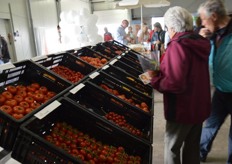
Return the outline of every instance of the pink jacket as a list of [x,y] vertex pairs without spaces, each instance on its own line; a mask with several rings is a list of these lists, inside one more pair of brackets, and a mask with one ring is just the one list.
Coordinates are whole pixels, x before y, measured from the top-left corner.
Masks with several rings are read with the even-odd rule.
[[193,124],[201,123],[209,116],[211,100],[210,93],[209,69],[208,64],[208,59],[210,52],[210,44],[209,40],[203,38],[199,35],[195,34],[192,32],[182,32],[176,34],[171,40],[168,45],[165,55],[161,63],[160,68],[160,74],[152,79],[151,85],[160,92],[163,93],[164,99],[164,104],[165,116],[166,120],[178,122],[178,123]]

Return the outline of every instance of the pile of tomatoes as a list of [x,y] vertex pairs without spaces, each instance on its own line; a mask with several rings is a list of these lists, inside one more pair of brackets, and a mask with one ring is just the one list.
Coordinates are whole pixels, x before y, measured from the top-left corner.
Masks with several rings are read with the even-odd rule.
[[135,101],[131,98],[127,98],[124,94],[120,94],[117,90],[113,89],[112,89],[106,85],[104,84],[100,84],[101,87],[105,90],[116,96],[125,101],[131,104],[132,105],[137,107],[148,113],[149,113],[148,106],[145,102],[141,102],[140,104],[133,102]]
[[50,99],[54,96],[56,95],[56,93],[48,90],[45,86],[41,86],[41,85],[37,83],[33,83],[27,86],[21,85],[14,86],[16,85],[8,85],[5,89],[0,95],[0,110],[10,115],[16,119],[20,119],[24,117],[27,114],[31,112]]
[[117,147],[104,144],[101,142],[96,140],[95,138],[91,137],[87,134],[85,134],[77,129],[68,124],[64,122],[59,122],[54,125],[50,134],[43,137],[49,142],[53,144],[69,153],[71,155],[79,159],[85,163],[96,164],[120,164],[140,164],[141,162],[141,157],[139,156],[135,156],[129,155],[127,154],[122,146]]
[[105,115],[105,116],[107,119],[112,121],[119,126],[133,134],[137,136],[141,136],[144,134],[141,131],[130,124],[128,123],[127,122],[124,116],[118,114],[114,112],[110,112]]
[[57,66],[51,69],[53,71],[62,77],[73,83],[75,83],[82,79],[84,76],[81,72],[75,71],[72,70],[67,67],[63,66],[59,66],[61,65]]
[[103,65],[107,63],[107,59],[105,58],[100,59],[100,58],[95,57],[81,56],[80,57],[80,58],[88,63],[93,66],[97,68],[99,68],[103,66]]

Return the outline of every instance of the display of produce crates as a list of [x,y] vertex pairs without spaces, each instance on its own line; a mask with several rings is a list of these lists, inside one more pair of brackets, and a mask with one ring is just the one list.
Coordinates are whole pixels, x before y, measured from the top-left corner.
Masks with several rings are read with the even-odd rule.
[[[125,159],[124,161],[140,159],[142,164],[152,164],[152,145],[131,136],[99,119],[85,110],[75,104],[67,98],[63,98],[55,101],[36,114],[36,115],[21,126],[14,148],[12,152],[12,157],[22,163],[42,163],[70,164],[85,163],[79,159],[89,160],[93,158],[99,162],[97,163],[112,163],[112,158],[115,160]],[[120,164],[120,161],[116,162]],[[72,145],[70,142],[71,139]]]
[[97,46],[92,46],[91,49],[92,49],[97,52],[98,52],[104,56],[104,55],[110,58],[111,59],[116,57],[117,55],[118,57],[118,54],[104,46],[105,45],[99,44],[95,45]]
[[152,97],[153,97],[153,89],[150,85],[146,85],[139,79],[131,75],[123,70],[118,69],[118,68],[111,65],[107,65],[103,67],[99,72],[103,72],[111,76],[116,78],[121,81],[136,89],[145,95]]
[[4,92],[6,87],[10,85],[15,86],[24,85],[26,86],[32,83],[37,83],[41,86],[45,86],[48,90],[56,93],[56,95],[46,102],[41,105],[37,108],[24,116],[24,117],[20,119],[16,119],[11,116],[0,110],[0,146],[9,151],[13,147],[18,130],[21,124],[27,120],[37,112],[44,106],[53,100],[57,98],[65,92],[65,90],[72,86],[71,84],[38,65],[29,60],[25,60],[11,64],[0,65],[0,93]]
[[[58,66],[66,68],[66,70],[64,69],[62,69],[62,71],[66,71],[67,69],[71,70],[68,72],[76,71],[74,72],[72,77],[61,77],[68,81],[72,84],[75,84],[80,82],[89,74],[96,70],[96,68],[90,65],[76,57],[66,52],[63,53],[53,54],[52,54],[38,58],[34,58],[33,61],[49,70],[53,69]],[[58,76],[60,76],[59,73],[51,71],[54,73]],[[73,76],[80,76],[75,78],[77,79],[71,79],[76,77]],[[65,73],[63,72],[62,72],[60,73]],[[78,71],[79,73],[79,74],[77,73]]]
[[[133,135],[134,137],[138,137],[152,143],[153,119],[151,114],[153,111],[149,113],[145,112],[141,109],[134,106],[119,98],[115,95],[110,93],[99,87],[87,81],[77,86],[72,90],[64,96],[67,97],[79,104],[88,111],[92,113],[97,114],[100,119],[104,118],[105,122],[108,114],[109,116],[111,111],[119,115],[124,116],[128,124],[133,125],[131,126],[120,128],[129,133],[129,135]],[[93,79],[92,82],[100,80],[100,78],[106,75],[99,75]],[[148,98],[142,98],[146,102],[151,100]],[[125,89],[132,90],[124,86],[120,86]],[[72,92],[77,89],[75,88],[79,88],[77,92]],[[131,100],[134,100],[135,95],[134,97],[131,97]],[[132,95],[132,92],[131,95],[126,94],[128,97]],[[107,80],[108,76],[104,79]],[[114,82],[118,82],[115,79]],[[154,104],[148,104],[152,106]],[[138,132],[137,134],[137,130],[139,130]],[[112,124],[116,125],[115,123]]]

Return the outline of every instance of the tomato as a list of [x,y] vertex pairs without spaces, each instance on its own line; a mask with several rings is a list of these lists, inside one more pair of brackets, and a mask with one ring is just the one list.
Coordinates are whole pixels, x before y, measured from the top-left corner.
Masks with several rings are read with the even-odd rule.
[[28,108],[26,108],[25,111],[26,114],[31,113],[34,109],[30,107]]
[[24,90],[20,90],[15,94],[20,95],[24,98],[27,96],[27,92]]
[[49,99],[50,101],[51,97],[47,95],[44,95],[43,103],[46,103]]
[[19,103],[19,107],[20,106],[24,108],[29,108],[30,106],[28,102],[24,101],[23,101]]
[[21,90],[22,90],[26,91],[26,87],[22,85],[17,85],[16,87],[18,91]]
[[11,115],[16,119],[20,119],[24,117],[24,115],[22,114],[15,113]]
[[23,101],[23,97],[20,95],[15,95],[14,98],[18,103],[22,101]]
[[42,102],[44,99],[44,95],[40,93],[38,93],[34,95],[34,99],[38,102]]
[[34,98],[32,97],[35,95],[36,91],[34,92],[29,92],[31,91],[27,92],[27,96],[30,97]]
[[56,94],[56,93],[52,91],[48,91],[47,94],[47,96],[51,98],[55,96]]
[[6,99],[3,95],[0,94],[0,105],[4,104],[4,103]]
[[31,86],[28,86],[26,87],[28,92],[35,92],[36,90],[37,89]]
[[13,110],[11,109],[13,108],[7,105],[4,105],[0,107],[0,111],[1,110],[9,114],[11,114]]
[[15,94],[20,95],[23,97],[26,97],[27,95],[27,91],[21,90],[20,90]]
[[15,94],[17,92],[17,88],[14,86],[10,85],[6,87],[7,91],[8,91],[13,94]]
[[40,87],[40,84],[38,83],[32,83],[31,86],[37,89],[41,88]]
[[28,97],[30,96],[24,98],[24,100],[30,104],[30,103],[34,102],[34,98],[32,97]]
[[34,109],[38,108],[41,104],[37,103],[38,102],[34,102],[30,104],[30,107]]
[[42,93],[46,94],[48,90],[47,87],[43,86],[42,85],[39,89],[39,91],[42,91]]
[[12,99],[13,98],[13,94],[8,91],[5,91],[1,94],[7,99]]
[[25,112],[25,111],[24,107],[20,106],[14,106],[13,108],[13,112],[19,114],[24,114]]
[[12,107],[16,106],[18,102],[14,99],[9,99],[7,100],[6,100],[4,104]]

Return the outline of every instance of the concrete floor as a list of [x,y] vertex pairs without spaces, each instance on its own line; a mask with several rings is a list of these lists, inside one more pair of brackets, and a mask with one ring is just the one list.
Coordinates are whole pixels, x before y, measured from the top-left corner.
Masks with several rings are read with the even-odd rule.
[[[154,106],[154,114],[153,143],[153,164],[164,164],[164,158],[163,160],[164,154],[164,142],[165,120],[163,114],[163,99],[162,94],[158,93],[160,92],[155,91],[155,96],[154,94],[155,99]],[[230,118],[228,117],[226,121],[221,128],[214,142],[213,147],[208,157],[206,162],[201,164],[226,164],[228,145],[228,135],[230,122]]]

